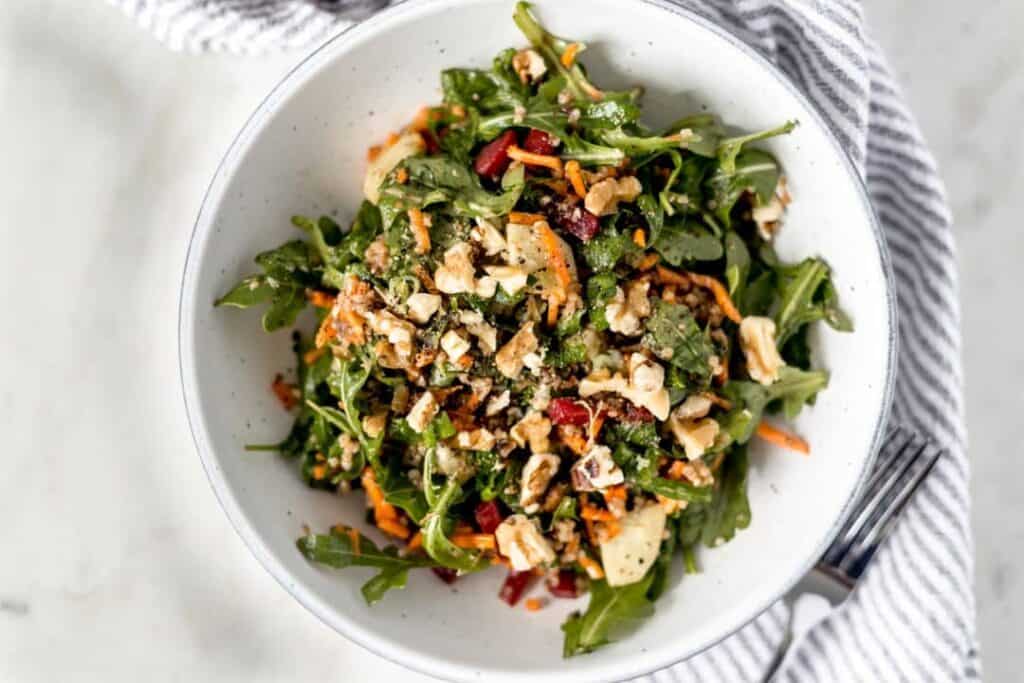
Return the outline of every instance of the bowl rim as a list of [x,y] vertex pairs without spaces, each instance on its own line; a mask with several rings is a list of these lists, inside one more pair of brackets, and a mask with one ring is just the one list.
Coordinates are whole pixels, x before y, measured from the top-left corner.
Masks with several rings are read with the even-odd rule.
[[[400,643],[365,632],[357,622],[327,605],[295,581],[249,522],[204,440],[205,419],[198,410],[199,399],[191,354],[193,284],[197,277],[199,236],[208,237],[214,190],[229,178],[233,166],[228,166],[245,148],[262,121],[274,110],[272,106],[300,76],[321,66],[331,51],[341,48],[347,40],[414,9],[454,0],[401,0],[364,21],[347,26],[316,47],[286,72],[246,119],[221,158],[204,193],[189,241],[180,284],[178,307],[178,359],[180,388],[190,433],[213,493],[236,533],[263,568],[302,606],[343,637],[384,659],[420,673],[455,680],[478,680],[481,671],[412,650]],[[748,609],[749,616],[734,619],[718,636],[652,662],[650,653],[644,650],[628,658],[635,664],[621,667],[610,680],[627,679],[663,670],[709,649],[757,618],[790,590],[812,568],[850,514],[877,457],[891,413],[899,339],[892,264],[887,244],[863,177],[819,109],[791,79],[761,53],[729,31],[695,11],[667,0],[630,0],[662,10],[720,38],[745,55],[779,83],[803,106],[823,131],[854,186],[870,226],[884,280],[888,332],[885,376],[880,409],[867,455],[862,461],[855,488],[817,548],[767,602]],[[530,674],[533,678],[573,677],[570,671]],[[495,679],[507,679],[517,675],[513,672],[492,670],[487,675]]]

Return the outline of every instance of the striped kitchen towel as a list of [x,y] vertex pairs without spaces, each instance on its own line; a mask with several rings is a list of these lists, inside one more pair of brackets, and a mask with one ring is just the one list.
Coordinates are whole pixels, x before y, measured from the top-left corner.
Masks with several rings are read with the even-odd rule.
[[[934,162],[879,49],[867,33],[863,8],[857,0],[674,0],[737,35],[780,67],[821,111],[866,180],[891,251],[898,298],[900,346],[893,418],[947,448],[950,455],[939,462],[851,598],[803,638],[779,681],[968,681],[980,679],[973,591],[973,549],[968,517],[968,466],[962,402],[957,280],[950,214]],[[322,41],[345,25],[388,3],[384,0],[322,0],[340,11],[327,13],[306,0],[111,0],[172,48],[252,53],[308,46]],[[699,656],[642,679],[646,681],[759,681],[781,641],[788,610],[781,602],[734,635]]]

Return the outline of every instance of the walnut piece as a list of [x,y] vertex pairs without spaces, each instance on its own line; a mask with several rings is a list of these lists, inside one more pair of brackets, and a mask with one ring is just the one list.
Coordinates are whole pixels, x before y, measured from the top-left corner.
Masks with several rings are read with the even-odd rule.
[[494,532],[500,553],[509,559],[512,569],[519,571],[527,571],[539,565],[548,565],[554,562],[556,556],[550,544],[541,533],[536,521],[521,514],[514,514],[505,519]]
[[405,419],[412,430],[418,434],[423,432],[439,411],[439,405],[430,391],[426,391],[416,402],[411,409]]
[[650,284],[648,280],[629,282],[624,292],[621,287],[617,287],[614,298],[607,304],[605,311],[606,319],[611,331],[628,336],[637,336],[643,333],[642,319],[650,315],[651,307],[648,295]]
[[513,68],[519,77],[521,82],[525,84],[538,82],[547,72],[547,67],[543,57],[533,49],[528,48],[520,50],[513,56],[512,63]]
[[642,193],[642,187],[638,179],[632,175],[621,179],[609,178],[599,181],[590,187],[584,201],[585,208],[590,212],[599,216],[612,214],[617,210],[619,201],[632,202]]
[[521,477],[520,504],[528,515],[539,511],[539,503],[549,484],[559,468],[560,460],[558,456],[547,453],[533,453],[524,466]]
[[533,331],[534,322],[527,322],[521,328],[495,355],[495,365],[501,374],[510,379],[517,379],[524,366],[524,356],[537,350],[538,346],[538,341]]
[[430,319],[439,309],[442,302],[441,295],[419,292],[411,295],[407,300],[408,314],[409,319],[418,324],[422,325],[427,323]]
[[525,447],[528,443],[532,453],[547,453],[550,449],[549,435],[552,427],[551,421],[541,413],[537,411],[531,411],[510,429],[510,435],[519,447]]
[[779,379],[779,371],[785,364],[778,351],[775,340],[775,323],[769,318],[757,316],[748,316],[743,319],[739,328],[740,345],[745,355],[747,362],[748,372],[753,380],[768,386]]
[[684,449],[687,458],[692,461],[703,456],[707,449],[713,445],[720,429],[719,424],[711,418],[691,419],[678,419],[674,415],[668,419],[668,425],[677,441]]
[[599,445],[593,447],[579,460],[571,467],[570,476],[575,491],[596,491],[603,490],[610,486],[621,484],[624,480],[623,472],[614,461],[611,450],[607,446]]

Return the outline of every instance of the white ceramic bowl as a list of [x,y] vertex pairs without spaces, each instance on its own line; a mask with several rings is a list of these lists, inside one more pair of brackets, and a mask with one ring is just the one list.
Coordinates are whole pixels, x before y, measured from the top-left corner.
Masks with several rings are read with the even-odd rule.
[[656,606],[656,614],[629,637],[587,656],[562,660],[560,623],[573,605],[558,602],[537,614],[510,608],[495,598],[502,572],[487,572],[461,580],[455,593],[428,572],[412,576],[408,587],[367,608],[358,590],[369,570],[324,571],[306,563],[293,545],[304,523],[315,529],[363,519],[361,495],[344,499],[305,488],[293,464],[274,457],[246,457],[242,444],[279,440],[290,423],[268,390],[269,378],[292,363],[288,333],[262,334],[255,311],[213,310],[212,301],[253,268],[255,253],[299,235],[289,224],[291,214],[333,213],[346,222],[359,204],[366,147],[402,125],[422,104],[439,100],[439,71],[454,65],[487,65],[500,48],[525,43],[511,20],[513,0],[410,0],[340,35],[307,58],[268,97],[241,131],[215,175],[195,227],[183,281],[180,315],[181,370],[188,415],[203,464],[227,515],[259,561],[295,598],[340,633],[388,659],[443,678],[465,680],[621,680],[669,665],[713,644],[763,611],[804,573],[828,543],[872,459],[887,412],[894,360],[894,310],[885,251],[862,185],[837,142],[795,88],[752,51],[700,19],[666,3],[636,0],[541,0],[535,8],[544,23],[558,33],[587,40],[593,46],[584,58],[598,83],[611,87],[645,84],[648,120],[660,124],[705,105],[733,126],[754,130],[796,117],[801,124],[794,133],[768,143],[785,165],[795,200],[777,248],[787,260],[820,254],[832,265],[843,305],[856,323],[853,335],[818,328],[813,339],[817,364],[832,371],[831,386],[795,425],[814,447],[806,459],[759,444],[753,448],[749,488],[754,522],[731,543],[700,556],[703,573],[681,579],[680,562],[672,586]]

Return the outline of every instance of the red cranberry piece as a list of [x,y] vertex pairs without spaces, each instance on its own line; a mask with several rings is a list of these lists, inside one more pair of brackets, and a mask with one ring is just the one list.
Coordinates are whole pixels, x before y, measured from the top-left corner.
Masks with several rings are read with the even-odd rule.
[[579,426],[584,426],[590,423],[590,412],[585,403],[569,398],[556,398],[550,401],[547,411],[552,422],[556,425],[561,425],[565,424]]
[[549,578],[547,582],[548,591],[554,596],[562,598],[577,598],[580,594],[580,588],[577,575],[574,571],[566,569],[561,569],[553,579]]
[[549,155],[553,154],[559,141],[554,137],[545,132],[538,129],[530,129],[523,143],[523,149],[531,153],[545,155]]
[[531,581],[534,577],[533,571],[528,571],[518,572],[511,569],[499,592],[499,598],[511,606],[516,605]]
[[432,570],[434,574],[447,584],[451,584],[455,582],[457,578],[457,572],[451,569],[442,567],[434,567]]
[[549,211],[550,217],[558,227],[585,242],[593,238],[600,229],[600,223],[598,217],[581,206],[564,203],[554,203]]
[[647,423],[654,422],[655,418],[651,412],[645,408],[636,406],[631,403],[629,403],[623,416],[622,421],[636,423],[636,422]]
[[494,533],[503,520],[503,516],[499,507],[495,501],[483,501],[477,505],[474,512],[476,521],[478,526],[483,533]]
[[495,180],[502,175],[509,165],[508,148],[517,143],[517,137],[515,131],[507,130],[497,138],[483,147],[478,154],[474,164],[474,169],[478,175]]

